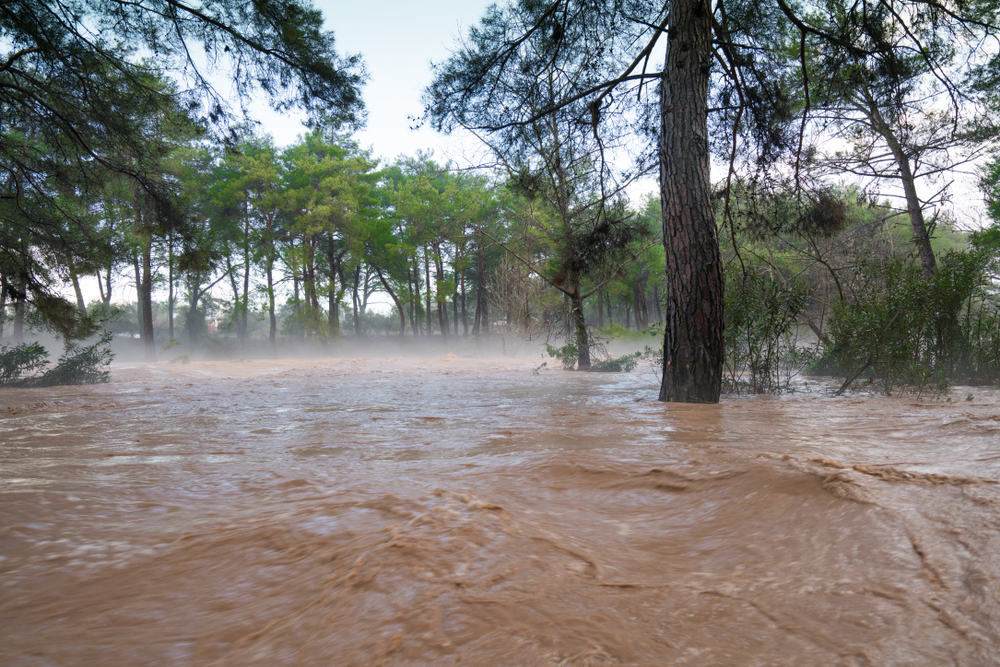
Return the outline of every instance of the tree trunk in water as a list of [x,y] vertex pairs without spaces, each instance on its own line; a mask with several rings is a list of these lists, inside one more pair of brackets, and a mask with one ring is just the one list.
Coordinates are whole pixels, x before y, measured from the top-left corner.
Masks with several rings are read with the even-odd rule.
[[4,327],[6,319],[7,287],[6,282],[0,282],[0,341],[2,341],[4,333]]
[[331,258],[329,267],[330,273],[328,289],[328,324],[331,338],[340,338],[339,313],[339,303],[338,292],[336,286],[336,278],[337,276],[333,259]]
[[419,275],[419,271],[416,265],[416,260],[414,257],[414,268],[408,267],[408,277],[411,278],[410,284],[412,285],[412,297],[410,300],[410,314],[411,326],[415,338],[419,338],[421,334],[421,329],[417,314],[417,307],[420,302]]
[[277,357],[277,348],[276,341],[277,325],[275,307],[275,298],[273,276],[273,272],[275,256],[274,242],[272,234],[273,222],[273,216],[269,214],[267,218],[266,231],[266,272],[269,320],[269,346],[272,357]]
[[200,286],[196,278],[191,278],[190,276],[198,274],[192,273],[188,278],[189,294],[188,312],[186,320],[186,326],[188,338],[188,344],[192,347],[197,340],[199,334],[198,327],[198,306],[201,293]]
[[359,341],[361,338],[360,314],[359,310],[360,306],[360,301],[358,291],[361,268],[360,263],[355,271],[353,286],[353,300],[354,322],[355,336]]
[[426,246],[424,249],[425,279],[426,320],[427,334],[428,337],[432,336],[433,331],[432,326],[431,291],[431,287],[429,269],[429,259]]
[[231,325],[235,327],[238,341],[238,345],[241,350],[243,349],[243,337],[240,328],[240,312],[241,308],[239,287],[237,282],[237,278],[231,262],[230,256],[227,253],[226,260],[227,273],[229,277],[234,297],[234,306],[231,321]]
[[444,344],[447,348],[449,341],[449,330],[447,312],[447,302],[445,296],[442,295],[442,283],[444,279],[443,264],[439,250],[435,245],[434,250],[435,276],[436,292],[438,319]]
[[[458,338],[459,322],[459,310],[458,306],[459,302],[459,294],[457,290],[453,295],[452,302],[452,314],[453,332],[455,337]],[[458,286],[459,278],[457,272],[454,272],[456,286]]]
[[589,347],[589,342],[583,310],[583,300],[580,295],[580,288],[578,284],[574,286],[572,295],[570,297],[572,322],[575,330],[575,341],[578,353],[577,366],[578,370],[589,370],[591,366],[591,361]]
[[251,257],[250,259],[249,236],[249,220],[245,220],[244,235],[244,263],[243,286],[239,328],[241,349],[245,349],[248,330],[249,287],[250,271]]
[[301,307],[299,281],[298,273],[293,273],[293,306],[292,310],[293,314],[293,334],[300,338],[304,338],[304,326],[302,326]]
[[664,364],[659,400],[674,402],[717,403],[720,396],[724,355],[723,276],[718,237],[710,195],[710,165],[707,134],[707,110],[708,84],[711,61],[712,17],[704,0],[673,0],[671,7],[669,39],[661,96],[661,130],[659,152],[661,192],[668,297],[664,341]]
[[269,346],[272,357],[277,357],[277,349],[276,340],[277,326],[275,308],[275,299],[273,279],[273,258],[269,254],[266,265],[267,294],[268,298],[269,328]]
[[339,313],[339,294],[336,288],[336,279],[341,270],[339,264],[341,256],[334,251],[334,240],[333,233],[329,231],[328,235],[327,256],[329,276],[328,315],[328,321],[331,338],[340,338],[341,334],[340,330]]
[[137,322],[141,341],[145,341],[145,333],[143,311],[143,305],[142,272],[140,268],[139,257],[139,252],[133,252],[133,266],[134,270],[137,295]]
[[483,307],[484,286],[485,280],[484,257],[484,251],[481,237],[478,247],[479,268],[476,289],[476,307],[472,334],[479,344],[483,326],[483,318],[484,314]]
[[311,315],[310,320],[313,325],[320,340],[321,348],[326,352],[329,348],[329,332],[322,326],[321,315],[321,310],[318,299],[315,262],[313,260],[309,269],[310,273],[310,279],[309,284],[311,288],[308,294],[309,302],[309,307]]
[[167,303],[168,315],[168,341],[175,339],[174,324],[174,287],[173,264],[174,259],[173,250],[173,233],[171,232],[168,242],[168,299]]
[[469,328],[467,314],[466,283],[465,277],[466,275],[466,271],[464,267],[461,272],[461,307],[463,330],[463,336],[468,339],[469,333]]
[[141,292],[142,306],[143,336],[144,340],[145,356],[148,361],[156,361],[156,351],[153,326],[152,299],[151,239],[145,238],[142,250],[142,288]]

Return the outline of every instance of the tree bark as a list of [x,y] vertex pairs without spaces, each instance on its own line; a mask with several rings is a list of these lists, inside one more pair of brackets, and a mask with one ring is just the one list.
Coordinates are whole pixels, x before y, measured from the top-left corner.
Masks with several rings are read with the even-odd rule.
[[[327,257],[329,274],[328,321],[331,338],[337,339],[341,337],[339,308],[341,295],[346,287],[345,281],[343,280],[341,263],[342,253],[335,253],[333,233],[329,231],[327,251]],[[336,278],[340,275],[343,288],[340,292],[336,288]]]
[[168,298],[167,302],[168,318],[168,341],[175,339],[174,324],[174,282],[173,265],[174,261],[173,248],[173,233],[171,232],[168,239]]
[[461,271],[461,307],[463,330],[463,337],[468,338],[469,334],[469,328],[467,314],[466,285],[465,277],[466,275],[466,269],[463,267]]
[[484,302],[485,270],[485,266],[484,251],[481,237],[478,246],[478,272],[476,290],[476,308],[474,317],[473,332],[472,332],[478,343],[483,332]]
[[378,266],[374,266],[375,271],[384,288],[393,300],[396,306],[400,319],[400,334],[401,340],[405,335],[405,329],[406,323],[404,306],[396,293],[391,287],[385,278]]
[[598,329],[603,331],[604,327],[604,321],[603,302],[604,304],[603,289],[598,287],[597,294],[597,303],[598,325]]
[[429,258],[427,249],[425,245],[424,249],[425,287],[426,313],[427,336],[431,337],[433,332],[432,325],[431,291],[430,273],[429,272]]
[[449,329],[447,313],[447,302],[445,297],[442,293],[442,283],[444,279],[443,264],[438,244],[432,246],[433,250],[435,269],[435,280],[438,320],[442,335],[443,343],[447,347],[449,340]]
[[359,263],[355,270],[353,285],[353,306],[355,337],[359,340],[361,339],[360,310],[360,301],[358,292],[360,277],[361,267]]
[[140,267],[138,252],[133,252],[132,256],[135,279],[137,302],[137,322],[140,340],[144,341],[145,336],[143,323],[144,319],[142,314],[143,310],[142,289],[142,273]]
[[269,346],[272,358],[277,356],[277,346],[276,342],[277,326],[275,307],[275,296],[273,274],[275,255],[274,241],[272,232],[273,226],[273,215],[269,214],[267,218],[266,235],[266,272],[269,320]]
[[142,249],[142,283],[141,292],[143,332],[145,356],[148,361],[156,361],[156,349],[154,337],[152,305],[152,277],[151,238],[145,237]]
[[231,262],[230,256],[227,252],[226,261],[227,274],[229,278],[234,297],[233,306],[233,311],[231,321],[231,325],[235,327],[239,348],[243,349],[244,345],[243,336],[240,327],[241,322],[240,317],[241,305],[239,288],[237,280],[237,275]]
[[248,330],[249,288],[251,258],[250,247],[250,234],[249,219],[248,212],[244,224],[243,252],[244,256],[244,265],[242,297],[239,328],[241,348],[245,349]]
[[868,90],[864,90],[865,100],[863,105],[859,105],[863,110],[867,107],[866,113],[875,129],[885,140],[899,169],[899,175],[903,186],[908,215],[912,229],[914,242],[925,280],[932,278],[936,270],[936,260],[930,241],[930,236],[924,219],[922,206],[917,193],[910,156],[882,114],[877,103],[871,96]]
[[412,286],[412,294],[409,305],[411,325],[415,339],[421,337],[421,328],[418,318],[417,307],[420,302],[419,275],[419,269],[416,258],[414,258],[414,267],[408,267],[408,277]]
[[572,295],[570,297],[572,321],[575,329],[575,341],[577,348],[577,366],[578,370],[589,370],[591,366],[591,361],[589,347],[589,340],[584,316],[583,305],[583,300],[580,293],[579,285],[576,285]]
[[640,330],[648,328],[648,316],[647,305],[645,297],[645,290],[641,280],[637,280],[633,286],[633,295],[635,304],[636,320],[636,327]]
[[456,287],[456,291],[453,295],[452,302],[452,313],[453,333],[456,338],[458,337],[459,321],[459,310],[458,306],[459,300],[459,294],[457,288],[459,285],[459,277],[457,271],[453,271]]
[[14,303],[14,317],[12,331],[12,335],[14,342],[18,344],[23,343],[24,338],[23,333],[24,329],[24,325],[26,298],[25,292],[26,288],[24,281],[19,284],[19,293],[15,296]]
[[666,60],[661,92],[661,131],[659,153],[662,209],[668,295],[664,341],[664,364],[659,400],[673,402],[714,403],[719,402],[724,357],[723,278],[720,248],[710,196],[710,168],[707,122],[708,85],[711,60],[711,13],[704,0],[673,0]]
[[277,324],[275,308],[275,298],[273,276],[273,258],[269,253],[266,264],[266,272],[269,320],[269,335],[268,333],[269,346],[272,357],[277,357],[277,346],[276,342]]
[[69,274],[74,290],[77,303],[77,307],[81,313],[86,313],[86,305],[79,282],[79,278],[71,258],[68,258],[68,266]]
[[8,291],[7,290],[7,286],[5,282],[0,281],[0,341],[3,341],[4,331],[4,327],[6,319],[6,308]]

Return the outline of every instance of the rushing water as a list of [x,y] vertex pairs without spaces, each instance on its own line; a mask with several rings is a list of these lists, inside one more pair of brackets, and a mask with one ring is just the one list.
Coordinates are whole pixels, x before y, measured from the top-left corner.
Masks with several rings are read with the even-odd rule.
[[868,397],[832,398],[820,391],[779,398],[733,398],[716,406],[660,405],[652,374],[574,374],[506,360],[470,360],[449,356],[434,360],[378,359],[122,366],[109,385],[0,392],[0,664],[5,666],[142,665],[907,665],[997,665],[1000,661],[1000,397],[996,391],[954,392],[954,403]]

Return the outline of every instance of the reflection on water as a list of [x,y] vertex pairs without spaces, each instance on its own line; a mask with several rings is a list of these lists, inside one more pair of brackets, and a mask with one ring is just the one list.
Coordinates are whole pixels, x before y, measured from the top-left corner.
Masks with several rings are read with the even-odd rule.
[[534,363],[447,357],[436,360],[345,360],[119,367],[112,385],[0,392],[0,665],[992,665],[1000,663],[1000,514],[1000,396],[975,389],[975,400],[958,404],[864,397],[834,399],[820,392],[780,398],[734,398],[715,406],[662,405],[651,374],[531,373]]

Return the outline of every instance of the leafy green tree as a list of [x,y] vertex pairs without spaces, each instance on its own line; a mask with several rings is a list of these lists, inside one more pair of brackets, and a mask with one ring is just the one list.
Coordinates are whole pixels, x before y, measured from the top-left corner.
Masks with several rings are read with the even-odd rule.
[[[1,273],[7,292],[20,303],[31,302],[54,322],[67,313],[40,265],[31,258],[65,256],[66,236],[53,230],[71,228],[84,242],[74,244],[73,258],[89,262],[106,249],[79,210],[60,205],[59,197],[72,191],[75,197],[92,202],[109,176],[124,178],[149,210],[167,211],[174,197],[169,183],[146,162],[157,159],[148,147],[155,140],[156,126],[143,120],[184,108],[228,135],[235,113],[203,74],[205,70],[229,71],[240,108],[262,90],[276,108],[305,107],[313,123],[361,122],[363,110],[359,89],[365,75],[358,56],[342,57],[335,51],[332,33],[322,31],[322,15],[302,0],[261,0],[250,5],[236,0],[191,4],[176,0],[145,4],[114,0],[12,0],[0,4],[0,127],[0,218],[6,231],[0,249],[17,264]],[[187,88],[166,89],[159,83],[161,72],[175,73]],[[194,60],[192,53],[205,54],[205,61]]]
[[[931,3],[902,22],[898,8],[889,3],[868,4],[829,2],[811,8],[805,16],[808,25],[827,33],[839,35],[844,44],[834,44],[811,33],[803,34],[797,46],[804,68],[800,78],[809,83],[803,90],[802,132],[814,127],[818,145],[809,149],[822,168],[875,181],[875,186],[898,184],[912,231],[912,241],[925,278],[932,277],[937,264],[931,240],[936,220],[926,220],[926,211],[934,207],[948,188],[948,174],[978,159],[992,137],[1000,133],[1000,125],[983,102],[985,96],[968,82],[975,65],[987,61],[982,42],[991,33],[987,26],[952,20],[946,6]],[[924,182],[934,190],[921,197],[919,185]],[[833,151],[822,146],[838,146]]]
[[378,177],[374,170],[378,164],[347,137],[336,135],[326,137],[319,130],[307,135],[297,144],[286,149],[282,157],[285,166],[284,185],[281,206],[288,217],[287,230],[298,242],[288,257],[294,272],[301,277],[305,299],[305,309],[301,315],[302,324],[317,333],[325,346],[331,332],[331,325],[338,326],[339,320],[322,321],[319,297],[322,290],[318,280],[322,277],[319,263],[324,253],[328,262],[327,289],[333,306],[336,292],[334,283],[338,275],[343,279],[342,263],[345,251],[350,253],[355,271],[353,290],[355,333],[360,336],[360,300],[357,293],[366,233],[365,221],[375,215],[377,200],[373,193]]
[[[239,183],[247,202],[246,248],[245,259],[252,258],[263,267],[265,282],[263,286],[268,316],[268,340],[272,355],[277,353],[277,320],[275,306],[276,277],[275,268],[278,257],[277,243],[283,231],[281,224],[281,199],[283,195],[283,168],[278,151],[269,136],[245,142],[240,149],[229,157],[239,176]],[[245,277],[242,310],[243,330],[245,336],[247,312],[249,308],[249,279]],[[249,262],[244,276],[249,276]]]
[[[799,152],[803,144],[796,126],[799,99],[794,90],[810,85],[796,64],[806,58],[806,42],[825,48],[869,53],[864,32],[842,33],[810,18],[810,5],[783,1],[673,0],[666,2],[607,2],[600,0],[522,0],[492,7],[438,71],[427,93],[428,115],[438,128],[468,127],[482,131],[506,146],[510,135],[542,118],[564,113],[600,136],[607,130],[615,138],[623,125],[634,125],[638,135],[655,139],[649,151],[638,151],[640,166],[655,155],[660,166],[667,291],[664,343],[665,361],[660,400],[716,403],[720,396],[724,355],[723,274],[710,179],[710,147],[730,163],[730,174],[735,174],[738,160],[754,169],[781,171],[784,158]],[[933,0],[862,0],[854,5],[860,14],[887,7],[895,30],[904,36],[890,47],[933,59],[922,47],[916,24],[929,16],[930,29],[965,39],[970,34],[996,34],[996,12],[993,0],[974,0],[954,5]],[[522,73],[554,70],[579,73],[550,100],[546,91],[532,92]],[[649,61],[665,40],[666,56],[662,70]],[[797,54],[786,46],[797,41],[802,47]]]

